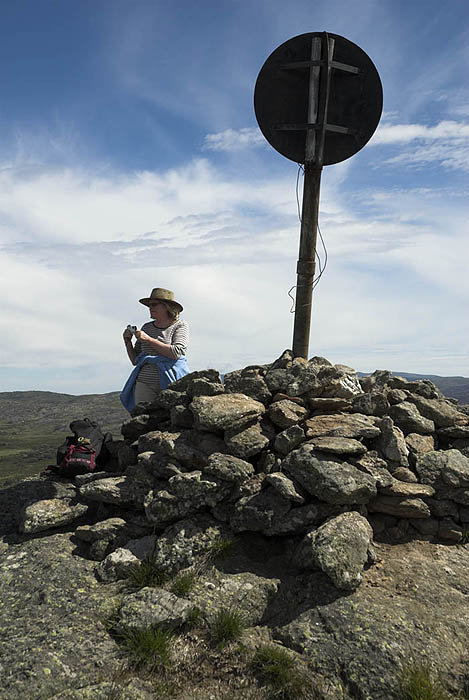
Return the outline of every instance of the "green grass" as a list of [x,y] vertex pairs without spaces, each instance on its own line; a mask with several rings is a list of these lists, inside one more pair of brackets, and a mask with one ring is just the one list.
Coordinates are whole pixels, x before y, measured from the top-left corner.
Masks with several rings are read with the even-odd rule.
[[193,588],[197,578],[197,575],[195,571],[189,571],[180,573],[175,577],[170,586],[170,590],[176,595],[180,597],[187,595]]
[[296,700],[302,698],[315,697],[312,681],[308,674],[300,668],[290,653],[273,645],[266,645],[259,648],[253,658],[251,664],[254,670],[269,687],[273,697],[283,700]]
[[4,421],[0,421],[0,486],[7,485],[11,481],[18,481],[26,477],[37,475],[47,466],[56,462],[56,449],[64,440],[66,434],[54,430],[52,426],[33,424],[27,423],[13,426],[8,424]]
[[232,609],[222,608],[215,616],[211,625],[211,634],[213,643],[220,649],[227,645],[230,642],[239,640],[245,627],[245,624],[241,613]]
[[200,625],[203,621],[203,617],[201,609],[197,606],[193,606],[190,610],[186,618],[184,625],[185,629],[191,629],[196,627]]
[[160,569],[155,563],[153,559],[149,557],[133,567],[132,568],[126,581],[128,587],[134,590],[139,590],[146,587],[157,587],[161,586],[169,581],[170,577],[168,573]]
[[468,527],[464,527],[466,528],[463,528],[462,533],[461,543],[464,544],[465,544],[469,543],[469,529]]
[[428,663],[412,662],[402,668],[398,681],[399,695],[400,700],[450,700],[450,697],[437,676],[431,669]]
[[168,670],[171,664],[173,640],[175,635],[171,630],[156,626],[146,628],[139,630],[131,630],[127,631],[121,636],[120,643],[121,648],[127,657],[132,668],[136,670],[144,670],[151,673],[157,673],[163,671]]
[[232,554],[235,547],[237,543],[237,539],[229,537],[219,537],[213,541],[209,549],[209,557],[211,561],[221,561],[225,559]]

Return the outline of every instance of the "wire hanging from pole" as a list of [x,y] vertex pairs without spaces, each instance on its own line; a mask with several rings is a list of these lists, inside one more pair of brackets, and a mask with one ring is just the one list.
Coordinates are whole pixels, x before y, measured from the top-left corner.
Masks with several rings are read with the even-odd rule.
[[[327,265],[328,255],[318,222],[318,231],[324,251],[325,257],[323,266],[319,253],[315,249],[315,256],[317,257],[319,270],[319,274],[313,281],[313,290],[317,285]],[[299,162],[296,181],[296,194],[298,217],[301,225],[302,221],[299,194],[299,182],[300,172],[304,172],[304,166]],[[290,309],[290,313],[295,313],[296,299],[291,295],[292,290],[296,288],[296,285],[293,285],[288,292],[288,296],[292,299],[292,308]]]

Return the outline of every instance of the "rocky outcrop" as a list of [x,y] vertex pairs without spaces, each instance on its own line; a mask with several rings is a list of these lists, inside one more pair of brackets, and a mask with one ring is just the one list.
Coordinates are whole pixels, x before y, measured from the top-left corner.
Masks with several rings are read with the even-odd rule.
[[[379,578],[379,546],[388,554],[405,543],[416,543],[416,550],[467,541],[469,524],[469,415],[427,381],[410,383],[381,370],[360,380],[352,368],[315,357],[306,362],[287,351],[271,365],[256,365],[225,375],[224,384],[215,369],[193,373],[172,384],[151,404],[140,404],[122,427],[123,440],[113,443],[111,472],[76,477],[73,483],[50,477],[36,480],[36,492],[30,484],[16,510],[16,537],[45,536],[58,529],[72,531],[79,555],[91,563],[99,586],[112,586],[127,578],[134,568],[149,559],[163,574],[174,577],[211,559],[218,542],[235,538],[249,551],[253,543],[261,543],[249,569],[237,569],[235,558],[232,570],[200,574],[191,599],[209,624],[214,608],[231,599],[239,602],[251,627],[268,627],[270,637],[311,658],[318,669],[339,687],[344,677],[363,699],[395,697],[387,688],[409,643],[422,648],[404,623],[392,647],[384,615],[378,614],[379,600],[361,586]],[[176,628],[183,625],[192,607],[168,591],[149,587],[125,597],[115,628],[130,630],[164,622]],[[358,634],[344,591],[364,612],[370,604],[369,622],[364,618],[363,656],[351,647]],[[380,678],[365,677],[365,657],[372,648]],[[340,621],[346,620],[351,635],[339,649]],[[459,646],[449,642],[447,658],[455,662]],[[397,615],[400,621],[413,614],[405,604]],[[316,648],[338,663],[324,662]]]

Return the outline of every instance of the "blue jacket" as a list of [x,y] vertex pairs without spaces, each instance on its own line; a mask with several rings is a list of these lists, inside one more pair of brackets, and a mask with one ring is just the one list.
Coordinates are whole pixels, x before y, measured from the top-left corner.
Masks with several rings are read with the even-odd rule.
[[159,371],[159,379],[161,390],[167,388],[169,384],[184,376],[189,373],[185,356],[177,359],[171,359],[160,356],[145,355],[144,353],[140,353],[136,358],[136,365],[125,384],[123,389],[120,395],[120,399],[125,408],[130,412],[135,407],[135,385],[139,371],[144,364],[148,363],[156,365]]

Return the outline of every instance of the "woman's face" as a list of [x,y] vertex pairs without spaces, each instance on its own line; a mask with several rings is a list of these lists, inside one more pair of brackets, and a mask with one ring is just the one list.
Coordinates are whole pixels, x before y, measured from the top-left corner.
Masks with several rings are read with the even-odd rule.
[[158,325],[163,327],[171,323],[171,319],[166,308],[165,304],[159,301],[150,301],[149,304],[150,314],[151,318],[155,320]]

